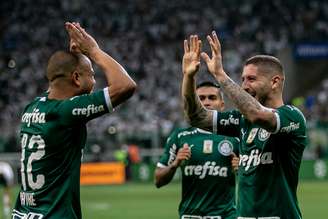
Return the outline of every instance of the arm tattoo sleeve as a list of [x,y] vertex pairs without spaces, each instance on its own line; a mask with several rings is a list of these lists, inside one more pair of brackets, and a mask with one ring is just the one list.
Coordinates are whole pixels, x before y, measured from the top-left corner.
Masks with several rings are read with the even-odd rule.
[[205,130],[212,131],[213,125],[212,117],[213,117],[212,112],[205,109],[202,105],[199,99],[195,93],[195,82],[194,78],[185,78],[183,79],[182,90],[182,95],[184,106],[184,113],[187,118],[188,121],[191,126],[200,128]]
[[262,105],[253,97],[245,91],[238,85],[228,77],[228,78],[223,81],[220,82],[221,88],[228,97],[237,107],[242,114],[247,118],[249,118],[249,116],[253,115],[258,111],[263,109]]

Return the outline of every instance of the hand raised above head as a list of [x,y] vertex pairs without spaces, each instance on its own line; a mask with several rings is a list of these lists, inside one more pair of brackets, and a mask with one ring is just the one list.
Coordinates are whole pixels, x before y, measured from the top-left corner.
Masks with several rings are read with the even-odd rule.
[[212,57],[210,58],[207,53],[203,52],[201,54],[202,59],[206,62],[209,72],[215,77],[217,77],[225,74],[223,67],[222,62],[221,45],[219,40],[215,31],[213,31],[212,34],[207,36],[208,44],[209,42],[212,54]]
[[82,28],[79,23],[73,22],[74,23],[66,22],[65,27],[70,37],[70,51],[73,52],[81,52],[86,55],[89,56],[91,55],[93,50],[98,49],[99,49],[99,47],[95,39]]
[[199,69],[200,65],[200,58],[201,44],[201,40],[199,40],[197,35],[191,35],[188,44],[188,40],[184,40],[184,53],[182,65],[183,74],[185,75],[192,76],[196,74]]

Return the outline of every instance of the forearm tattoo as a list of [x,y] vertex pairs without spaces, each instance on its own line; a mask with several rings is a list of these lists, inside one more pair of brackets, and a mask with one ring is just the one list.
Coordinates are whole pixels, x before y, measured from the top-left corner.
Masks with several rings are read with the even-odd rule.
[[213,124],[212,123],[212,112],[205,109],[198,98],[195,93],[195,88],[191,86],[189,87],[183,87],[184,91],[182,97],[183,97],[184,105],[184,114],[186,115],[187,119],[191,126],[200,128],[206,130],[212,131]]
[[238,85],[232,80],[229,78],[226,79],[220,82],[220,86],[223,91],[228,97],[237,107],[242,114],[247,118],[249,118],[249,116],[253,115],[260,110],[262,110],[262,107],[260,103],[253,97],[245,91]]

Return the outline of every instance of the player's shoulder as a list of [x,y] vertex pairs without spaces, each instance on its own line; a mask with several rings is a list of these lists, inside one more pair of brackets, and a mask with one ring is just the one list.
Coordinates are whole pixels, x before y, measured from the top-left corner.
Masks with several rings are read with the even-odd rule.
[[305,123],[306,121],[305,117],[300,109],[295,106],[291,105],[284,105],[280,107],[275,110],[279,112],[289,116],[290,117],[295,119],[296,120],[300,120]]

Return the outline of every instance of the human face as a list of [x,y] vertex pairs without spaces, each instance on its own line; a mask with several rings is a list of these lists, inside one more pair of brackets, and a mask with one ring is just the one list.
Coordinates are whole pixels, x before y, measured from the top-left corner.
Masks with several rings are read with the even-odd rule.
[[258,68],[257,66],[252,64],[247,64],[249,65],[244,66],[242,74],[242,88],[261,103],[261,104],[265,104],[265,103],[272,91],[270,80],[270,79],[267,75],[260,73]]
[[91,61],[85,55],[82,59],[81,57],[80,63],[78,67],[78,72],[80,76],[79,78],[80,80],[80,89],[82,94],[89,93],[90,93],[93,91],[95,83],[96,83],[94,76],[95,75],[94,71],[92,67]]
[[196,90],[196,94],[197,94],[201,102],[205,108],[211,110],[215,110],[222,111],[224,107],[224,102],[219,95],[219,89],[214,87],[208,86],[203,86],[205,87],[201,87]]

